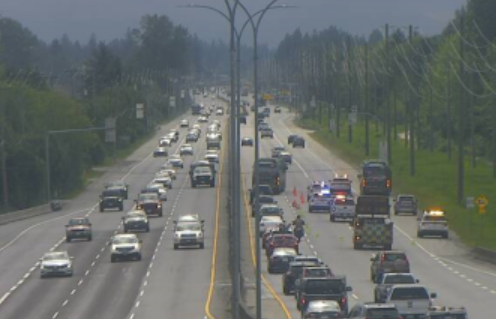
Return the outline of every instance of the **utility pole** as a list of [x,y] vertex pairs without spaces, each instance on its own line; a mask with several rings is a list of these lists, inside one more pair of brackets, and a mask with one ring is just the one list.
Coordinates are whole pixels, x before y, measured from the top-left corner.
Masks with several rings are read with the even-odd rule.
[[392,152],[391,148],[392,144],[391,135],[391,100],[389,95],[390,91],[390,71],[389,62],[390,58],[389,57],[390,53],[389,32],[389,24],[386,24],[386,32],[385,30],[386,36],[386,95],[385,93],[386,99],[386,121],[387,151],[387,161],[390,166],[392,163]]
[[352,78],[353,74],[351,71],[352,66],[351,55],[351,36],[348,36],[347,41],[347,75],[349,80],[348,83],[348,91],[349,95],[348,102],[349,103],[348,108],[348,142],[351,144],[353,141],[353,127],[351,113],[352,115],[353,97],[353,90],[352,92],[353,85]]
[[434,142],[433,113],[433,87],[432,74],[431,77],[429,85],[429,141],[428,143],[429,147],[429,151],[432,152],[434,151]]
[[452,73],[451,67],[451,63],[450,63],[448,68],[447,85],[446,91],[447,107],[447,149],[448,159],[451,160],[452,158],[452,131],[451,124],[452,126],[451,102],[451,71]]
[[[416,172],[415,161],[415,120],[414,116],[415,114],[414,109],[414,105],[412,97],[414,92],[410,92],[409,95],[408,109],[409,117],[408,115],[409,123],[409,137],[408,139],[410,144],[409,161],[409,166],[410,176],[415,176]],[[411,24],[409,27],[409,42],[412,43],[413,33],[413,28]]]
[[4,207],[7,212],[10,205],[9,200],[8,183],[7,166],[6,139],[6,122],[5,101],[2,97],[1,106],[0,104],[1,110],[1,119],[3,119],[3,123],[0,123],[1,127],[1,135],[0,144],[2,156],[1,162],[2,170],[2,179],[3,199]]
[[464,103],[465,97],[463,84],[461,83],[465,77],[464,74],[464,64],[463,64],[465,52],[463,51],[465,50],[463,41],[464,33],[464,16],[463,13],[460,17],[460,62],[459,66],[460,70],[460,90],[459,88],[460,95],[458,113],[458,157],[457,170],[458,174],[457,185],[457,195],[458,203],[461,204],[463,203],[464,191],[464,131],[465,127],[464,118],[465,117],[464,110]]
[[[364,110],[365,108],[365,113],[369,114],[369,47],[368,42],[366,42],[365,47],[365,101],[365,105]],[[370,144],[369,119],[367,115],[365,118],[365,155],[369,157],[370,151]]]

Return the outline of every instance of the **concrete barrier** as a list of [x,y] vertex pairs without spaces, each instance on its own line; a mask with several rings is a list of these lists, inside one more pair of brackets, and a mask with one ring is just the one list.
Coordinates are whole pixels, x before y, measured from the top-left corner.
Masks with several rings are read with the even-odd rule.
[[50,206],[47,204],[39,206],[30,208],[29,209],[10,212],[4,214],[0,214],[0,225],[6,224],[17,221],[30,218],[51,212]]

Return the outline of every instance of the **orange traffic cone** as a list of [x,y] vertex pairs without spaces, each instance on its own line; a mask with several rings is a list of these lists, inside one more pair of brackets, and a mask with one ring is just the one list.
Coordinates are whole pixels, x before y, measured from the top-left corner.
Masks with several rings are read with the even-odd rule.
[[305,204],[305,198],[303,193],[301,193],[300,196],[300,200],[301,204]]
[[296,187],[294,187],[293,194],[294,197],[297,197],[297,191]]

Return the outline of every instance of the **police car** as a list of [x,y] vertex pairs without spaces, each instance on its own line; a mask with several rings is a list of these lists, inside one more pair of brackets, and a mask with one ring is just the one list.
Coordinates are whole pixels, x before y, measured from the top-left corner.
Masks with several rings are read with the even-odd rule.
[[322,185],[325,185],[325,183],[320,181],[314,181],[312,184],[307,187],[307,201],[309,202],[312,197],[314,197],[314,195],[319,193],[321,191],[322,187]]
[[342,220],[353,220],[355,213],[355,202],[353,197],[349,196],[342,195],[338,195],[332,199],[331,205],[330,222],[334,222],[339,219]]
[[444,238],[448,238],[449,234],[448,221],[445,215],[445,211],[438,209],[431,209],[424,211],[423,216],[419,217],[419,221],[417,231],[417,237],[421,238],[425,236],[440,236]]
[[333,199],[330,189],[329,185],[322,182],[320,191],[312,196],[309,201],[309,213],[318,212],[322,212],[331,213],[331,203]]

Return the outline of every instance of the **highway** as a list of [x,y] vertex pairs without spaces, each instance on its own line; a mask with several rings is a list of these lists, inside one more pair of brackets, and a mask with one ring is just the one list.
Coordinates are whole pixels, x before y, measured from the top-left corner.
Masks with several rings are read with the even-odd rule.
[[[123,212],[112,211],[98,212],[98,197],[106,182],[123,178],[130,186],[129,200],[125,201],[125,211],[130,209],[141,188],[147,185],[164,162],[166,158],[153,158],[151,154],[158,144],[158,137],[164,135],[169,129],[178,127],[180,118],[161,128],[153,138],[137,150],[126,160],[111,168],[64,208],[62,212],[47,214],[34,218],[0,226],[0,268],[2,272],[0,283],[0,319],[81,318],[103,318],[107,319],[140,318],[174,317],[185,318],[204,318],[207,299],[211,285],[211,270],[215,229],[217,225],[218,202],[222,194],[215,188],[191,188],[187,172],[191,163],[205,154],[206,145],[204,137],[207,124],[202,124],[202,135],[197,143],[193,143],[195,150],[195,156],[184,157],[184,169],[177,169],[178,174],[164,206],[164,218],[150,218],[151,228],[150,233],[138,233],[139,238],[143,240],[143,258],[140,262],[132,261],[110,263],[109,240],[115,234],[121,232],[121,219]],[[173,250],[173,221],[179,214],[198,213],[205,222],[205,249],[189,249]],[[66,250],[74,259],[75,272],[73,277],[40,279],[38,259],[48,250]],[[65,225],[71,216],[88,216],[93,226],[93,241],[65,243]],[[182,128],[179,143],[172,144],[168,154],[176,152],[184,141],[187,129]],[[196,122],[197,116],[184,115],[190,122],[190,127]],[[204,103],[209,106],[214,101],[209,98]],[[212,115],[211,120],[215,118],[224,121],[223,117]]]
[[[466,306],[470,318],[481,319],[487,318],[487,314],[492,313],[492,303],[496,298],[496,267],[475,261],[464,247],[455,240],[433,239],[416,239],[416,218],[409,216],[394,216],[395,228],[393,249],[403,250],[407,253],[411,266],[411,270],[430,291],[437,293],[438,297],[433,304],[452,306]],[[309,138],[308,132],[292,125],[292,115],[284,108],[282,114],[272,112],[268,122],[275,132],[274,139],[261,139],[261,157],[270,157],[270,152],[273,146],[284,145],[293,155],[293,163],[287,172],[288,176],[286,192],[276,197],[280,206],[284,209],[286,222],[293,221],[296,212],[292,207],[294,189],[306,196],[306,188],[312,180],[329,180],[337,173],[346,174],[353,179],[354,191],[357,195],[357,170]],[[351,229],[347,222],[330,223],[328,214],[309,214],[306,203],[300,209],[310,230],[301,248],[303,254],[316,254],[337,274],[347,276],[348,282],[353,288],[353,292],[349,294],[350,308],[357,302],[372,302],[374,284],[369,280],[370,268],[370,258],[375,251],[371,250],[355,251],[352,246]],[[277,297],[283,301],[282,309],[286,308],[288,312],[287,317],[298,318],[300,315],[296,308],[293,296],[284,296],[282,290],[281,275],[273,275],[266,273],[266,259],[263,253],[263,262],[264,276],[277,293]],[[249,147],[242,147],[242,166],[246,191],[251,187],[251,179],[253,160],[253,149]],[[307,142],[307,149],[293,149],[287,145],[287,137],[290,133],[302,135]],[[241,136],[253,136],[253,116],[250,116],[249,125],[243,126]],[[267,287],[263,294],[267,296]],[[254,218],[251,222],[254,228]]]

